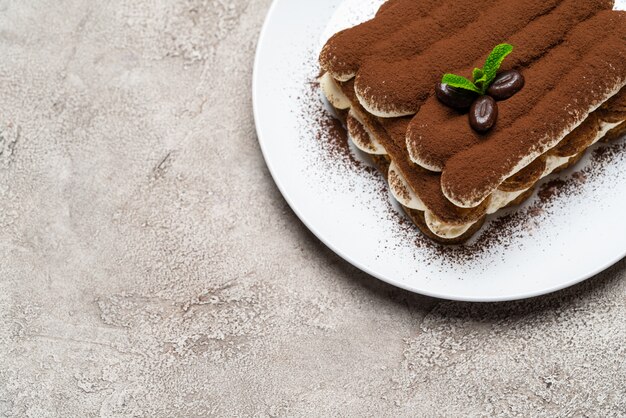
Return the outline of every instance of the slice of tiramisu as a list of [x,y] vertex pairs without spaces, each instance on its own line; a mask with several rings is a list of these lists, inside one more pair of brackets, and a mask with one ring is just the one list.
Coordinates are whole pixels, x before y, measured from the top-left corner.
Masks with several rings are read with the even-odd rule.
[[591,145],[603,138],[616,138],[626,132],[626,13],[613,10],[613,0],[476,0],[467,7],[454,0],[389,0],[380,9],[374,19],[334,35],[321,51],[320,62],[325,73],[320,80],[324,94],[335,108],[347,110],[347,126],[355,145],[373,157],[387,177],[393,194],[421,230],[435,240],[446,243],[462,243],[477,231],[487,215],[526,199],[541,178],[575,163]]

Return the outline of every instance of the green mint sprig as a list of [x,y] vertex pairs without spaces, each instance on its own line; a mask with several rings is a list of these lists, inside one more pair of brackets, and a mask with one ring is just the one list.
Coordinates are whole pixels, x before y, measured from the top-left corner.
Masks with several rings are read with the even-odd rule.
[[442,83],[453,87],[471,91],[479,94],[484,95],[495,78],[498,70],[504,60],[513,50],[513,46],[505,43],[496,46],[492,51],[488,57],[483,68],[475,68],[473,71],[473,81],[461,76],[450,74],[445,74],[442,79]]

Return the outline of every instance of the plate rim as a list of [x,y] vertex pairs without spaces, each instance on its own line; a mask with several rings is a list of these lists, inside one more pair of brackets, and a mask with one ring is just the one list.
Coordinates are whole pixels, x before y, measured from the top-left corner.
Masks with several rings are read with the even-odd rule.
[[484,303],[507,302],[534,298],[554,293],[581,283],[593,277],[615,265],[626,258],[626,248],[617,257],[569,281],[565,281],[557,285],[539,290],[520,293],[505,293],[501,295],[481,297],[477,296],[465,296],[434,291],[418,286],[410,285],[399,280],[395,280],[377,272],[349,256],[320,233],[306,217],[292,198],[281,180],[276,174],[263,139],[263,135],[260,125],[259,107],[260,63],[266,36],[279,3],[291,0],[273,0],[264,19],[262,27],[257,40],[253,66],[252,83],[251,82],[253,115],[258,142],[266,165],[274,182],[288,205],[298,218],[314,236],[332,251],[348,263],[369,275],[390,285],[414,293],[442,300],[447,300],[461,302]]

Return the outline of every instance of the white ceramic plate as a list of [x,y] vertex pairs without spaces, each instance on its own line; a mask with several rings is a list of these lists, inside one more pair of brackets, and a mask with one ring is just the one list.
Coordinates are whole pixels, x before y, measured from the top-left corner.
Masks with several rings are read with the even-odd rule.
[[[324,140],[325,130],[319,122],[327,120],[321,97],[311,83],[318,73],[317,55],[322,44],[335,32],[371,17],[383,0],[275,0],[267,17],[258,45],[253,81],[254,110],[259,140],[268,166],[278,187],[293,210],[314,234],[341,257],[366,272],[393,285],[429,296],[462,301],[499,301],[521,299],[545,294],[576,284],[606,269],[626,255],[626,153],[623,140],[606,148],[602,158],[592,152],[573,170],[558,176],[566,182],[565,191],[551,198],[534,196],[523,206],[489,222],[479,237],[462,247],[445,247],[433,244],[404,220],[401,211],[390,198],[382,177],[362,163],[357,167],[350,156],[340,155]],[[352,150],[352,157],[361,160],[362,156]]]

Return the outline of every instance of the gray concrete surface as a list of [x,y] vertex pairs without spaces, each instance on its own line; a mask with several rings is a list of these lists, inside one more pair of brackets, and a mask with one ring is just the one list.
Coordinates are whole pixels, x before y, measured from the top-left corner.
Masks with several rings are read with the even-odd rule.
[[439,301],[396,290],[354,269],[326,249],[298,221],[273,185],[257,145],[251,112],[250,81],[255,41],[270,0],[30,0],[0,0],[0,416],[31,417],[148,416],[626,416],[626,265],[625,261],[583,285],[540,299],[509,304],[475,305]]

